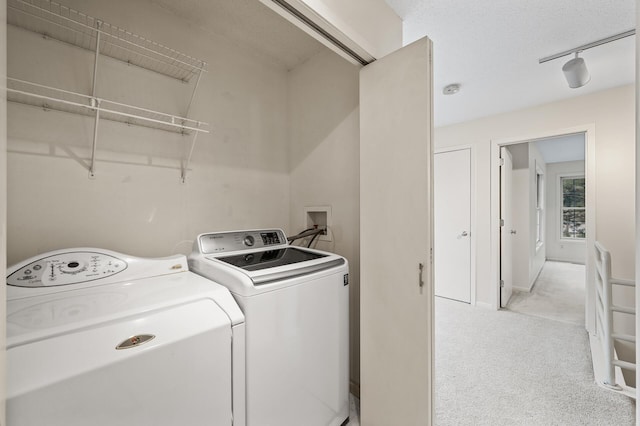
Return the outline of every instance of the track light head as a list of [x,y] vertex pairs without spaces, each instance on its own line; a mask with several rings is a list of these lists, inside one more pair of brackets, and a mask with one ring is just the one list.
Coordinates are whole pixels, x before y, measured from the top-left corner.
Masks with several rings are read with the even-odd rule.
[[589,82],[591,77],[587,68],[585,62],[583,58],[578,57],[578,51],[575,52],[575,57],[563,65],[562,70],[570,88],[577,88],[581,87],[585,85]]

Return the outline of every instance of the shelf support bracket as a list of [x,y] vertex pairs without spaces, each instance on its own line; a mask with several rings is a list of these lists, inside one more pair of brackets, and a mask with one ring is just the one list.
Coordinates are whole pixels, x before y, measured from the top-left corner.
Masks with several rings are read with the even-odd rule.
[[202,74],[203,69],[206,64],[205,62],[201,62],[196,81],[185,113],[184,116],[185,118],[189,118],[189,114],[194,100],[197,89],[198,89]]
[[[183,166],[181,170],[181,183],[185,184],[186,180],[186,176],[188,169],[192,156],[194,149],[197,137],[199,132],[194,132],[193,138],[191,144],[188,154],[183,164]],[[198,122],[198,126],[199,128],[199,124]]]
[[98,20],[96,22],[96,40],[95,55],[93,75],[91,104],[95,109],[95,118],[93,139],[91,157],[89,168],[89,178],[91,179],[95,178],[95,158],[97,145],[99,121],[100,117],[100,100],[96,98],[97,88],[97,79],[100,50],[100,41],[102,21]]
[[[197,136],[199,132],[194,132],[194,134],[188,154],[186,158],[183,163],[183,166],[181,170],[181,183],[186,183],[186,176],[187,172],[192,156],[196,142]],[[188,118],[195,96],[197,90],[201,79],[203,69],[206,64],[203,62],[201,62],[197,77],[186,111],[184,115],[185,118]],[[200,123],[198,123],[196,127],[200,127]],[[183,120],[183,125],[185,124]]]
[[90,164],[89,171],[89,178],[91,179],[95,178],[95,159],[97,144],[98,132],[98,128],[100,116],[100,110],[99,106],[101,101],[94,99],[96,107],[96,112],[94,126],[94,130],[92,148]]

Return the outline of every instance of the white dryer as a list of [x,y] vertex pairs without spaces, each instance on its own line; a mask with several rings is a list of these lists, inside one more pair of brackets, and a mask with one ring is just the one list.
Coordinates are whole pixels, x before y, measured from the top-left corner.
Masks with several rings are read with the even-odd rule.
[[186,256],[181,255],[157,259],[141,259],[102,249],[79,248],[51,252],[34,257],[9,268],[7,279],[7,422],[13,426],[93,426],[232,425],[244,425],[244,316],[227,289],[188,271]]
[[335,254],[288,245],[284,231],[277,229],[206,233],[198,236],[189,259],[189,269],[229,288],[245,315],[246,321],[246,401],[248,426],[322,426],[347,424],[349,414],[349,346],[348,336],[349,310],[348,265],[346,259]]

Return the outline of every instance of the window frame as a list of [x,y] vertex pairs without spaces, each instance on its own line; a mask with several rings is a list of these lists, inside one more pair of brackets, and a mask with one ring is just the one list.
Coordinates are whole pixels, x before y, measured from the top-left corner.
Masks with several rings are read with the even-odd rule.
[[[581,243],[587,241],[586,230],[586,226],[587,222],[586,217],[587,212],[586,197],[587,199],[586,176],[584,173],[568,173],[566,174],[562,174],[558,176],[558,197],[557,195],[558,203],[558,219],[557,224],[559,241],[563,243],[568,243],[572,242]],[[563,180],[565,179],[583,179],[585,182],[585,203],[584,207],[564,207],[564,189]],[[565,209],[578,210],[583,210],[585,217],[585,237],[565,237],[563,233],[564,213]]]

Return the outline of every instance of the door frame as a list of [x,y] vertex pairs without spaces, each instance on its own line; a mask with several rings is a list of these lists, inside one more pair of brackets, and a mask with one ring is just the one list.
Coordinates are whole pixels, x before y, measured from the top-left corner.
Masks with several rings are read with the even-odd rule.
[[500,167],[499,168],[499,210],[498,215],[500,223],[499,231],[498,278],[500,285],[498,285],[498,308],[506,307],[513,294],[513,254],[508,258],[509,262],[505,262],[503,254],[505,252],[506,240],[511,243],[508,247],[513,253],[514,242],[511,236],[504,233],[508,230],[513,231],[514,227],[513,218],[513,197],[514,193],[513,186],[513,156],[507,146],[503,145],[499,148]]
[[476,161],[476,148],[471,144],[465,144],[453,146],[434,148],[434,159],[436,154],[464,150],[469,150],[470,154],[470,188],[471,192],[470,203],[470,227],[469,231],[470,243],[470,284],[471,288],[470,297],[470,304],[476,306],[477,275],[476,274],[476,250],[477,240],[476,236],[477,228],[477,196]]
[[587,221],[586,226],[587,230],[585,267],[586,273],[585,318],[585,328],[592,334],[595,329],[595,287],[594,254],[592,248],[596,239],[596,187],[596,177],[595,173],[596,157],[596,141],[595,122],[572,127],[543,131],[525,135],[493,139],[491,140],[490,169],[491,176],[490,199],[491,267],[491,279],[494,284],[494,296],[492,300],[492,308],[496,310],[500,309],[500,294],[499,273],[500,255],[499,251],[500,215],[499,203],[500,199],[500,180],[499,176],[500,152],[500,147],[526,142],[579,133],[585,133],[585,176],[587,189],[586,194],[587,201],[586,206]]

